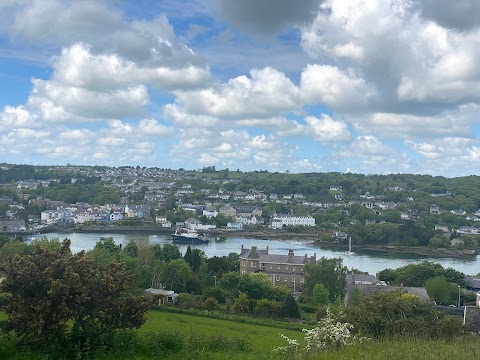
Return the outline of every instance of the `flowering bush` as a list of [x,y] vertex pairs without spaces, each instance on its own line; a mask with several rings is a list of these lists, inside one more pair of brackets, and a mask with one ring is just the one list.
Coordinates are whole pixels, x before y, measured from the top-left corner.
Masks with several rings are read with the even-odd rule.
[[291,339],[284,335],[280,334],[287,342],[287,346],[274,349],[274,355],[281,354],[287,355],[288,358],[294,358],[296,353],[305,352],[316,352],[331,349],[335,349],[362,341],[367,340],[367,338],[362,338],[354,336],[351,331],[353,330],[354,326],[350,323],[338,321],[344,313],[340,312],[335,313],[329,308],[327,308],[327,313],[325,317],[319,321],[317,326],[312,329],[303,329],[305,342],[306,344],[304,348],[301,348],[297,340]]

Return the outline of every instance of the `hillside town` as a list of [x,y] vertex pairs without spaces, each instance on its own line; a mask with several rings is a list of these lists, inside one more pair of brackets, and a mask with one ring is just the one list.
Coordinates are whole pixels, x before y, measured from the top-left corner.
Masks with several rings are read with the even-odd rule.
[[[104,167],[58,166],[29,170],[28,174],[35,174],[43,179],[17,178],[0,184],[0,231],[9,233],[40,232],[54,228],[87,226],[95,224],[148,226],[165,229],[185,227],[200,231],[228,230],[233,231],[270,229],[275,230],[288,229],[293,233],[310,233],[323,240],[344,242],[351,237],[355,243],[402,244],[401,235],[391,235],[393,225],[399,232],[408,227],[422,227],[426,239],[411,237],[402,241],[407,246],[426,245],[438,248],[456,248],[473,255],[478,245],[477,238],[480,233],[480,214],[478,194],[468,195],[451,191],[446,182],[440,186],[437,179],[411,176],[402,180],[387,176],[380,180],[352,174],[322,174],[301,178],[294,174],[242,173],[208,168],[195,171],[132,167],[109,168]],[[107,192],[96,200],[102,203],[92,202],[92,194],[79,198],[77,190],[88,191],[96,193],[100,190]],[[386,240],[372,239],[368,229],[381,229]],[[16,167],[12,165],[4,165],[1,169],[6,178]],[[419,187],[414,186],[416,180]]]

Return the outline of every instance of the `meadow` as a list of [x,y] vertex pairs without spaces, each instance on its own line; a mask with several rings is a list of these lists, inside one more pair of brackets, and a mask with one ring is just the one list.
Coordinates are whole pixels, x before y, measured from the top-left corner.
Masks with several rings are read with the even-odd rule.
[[[262,325],[245,320],[210,318],[205,314],[201,316],[190,314],[151,310],[147,314],[147,320],[141,328],[133,332],[127,332],[117,339],[117,344],[113,350],[102,350],[89,354],[84,354],[78,358],[103,359],[216,359],[243,360],[282,359],[281,356],[271,354],[272,349],[287,344],[278,333],[284,334],[293,339],[302,340],[303,336],[301,331],[283,328],[280,321],[267,321],[268,325]],[[298,353],[283,358],[291,360],[328,360],[332,359],[345,360],[381,360],[385,359],[394,360],[416,359],[421,360],[441,360],[477,358],[480,351],[480,336],[466,336],[458,339],[442,340],[405,339],[378,341],[372,341],[315,354]],[[15,340],[1,336],[0,341],[0,359],[68,359],[56,348],[44,354],[18,351],[15,347]],[[0,319],[5,319],[4,314],[0,314]],[[287,328],[292,324],[285,323]]]

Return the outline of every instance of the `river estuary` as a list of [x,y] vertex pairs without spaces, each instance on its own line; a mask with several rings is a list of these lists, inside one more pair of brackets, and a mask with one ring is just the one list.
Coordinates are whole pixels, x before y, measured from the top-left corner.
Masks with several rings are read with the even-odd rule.
[[[480,256],[470,259],[442,258],[383,251],[361,250],[355,249],[356,256],[346,256],[343,251],[323,248],[308,240],[289,239],[281,240],[267,240],[236,237],[229,237],[224,241],[213,241],[208,244],[191,246],[203,250],[208,257],[227,255],[231,252],[239,253],[242,245],[247,248],[254,246],[264,250],[268,245],[270,254],[287,254],[289,249],[293,249],[296,255],[306,255],[310,256],[316,253],[317,259],[323,256],[329,258],[339,257],[343,258],[343,263],[349,268],[354,268],[374,274],[386,268],[396,268],[404,266],[410,263],[416,263],[427,260],[439,263],[444,267],[451,267],[468,275],[475,275],[480,272]],[[159,235],[119,233],[49,233],[43,235],[50,238],[57,237],[61,239],[68,237],[71,241],[71,248],[73,252],[92,249],[101,237],[112,237],[117,244],[125,244],[132,240],[154,244],[161,244],[172,243],[171,236],[163,234]],[[180,251],[184,253],[188,245],[179,245]],[[34,235],[39,239],[42,235]]]

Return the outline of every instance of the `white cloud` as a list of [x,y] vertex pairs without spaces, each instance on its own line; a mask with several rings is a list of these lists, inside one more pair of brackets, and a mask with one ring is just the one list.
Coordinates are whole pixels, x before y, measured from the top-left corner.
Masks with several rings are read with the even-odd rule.
[[241,164],[242,169],[256,170],[264,169],[284,171],[289,167],[285,164],[289,164],[294,157],[296,147],[279,141],[275,136],[262,134],[253,136],[242,130],[227,130],[219,132],[208,130],[191,129],[193,130],[182,130],[179,135],[180,142],[172,147],[171,154],[174,159],[181,164],[188,160],[193,160],[206,165],[216,165],[220,167],[237,167]]
[[345,72],[335,66],[310,64],[302,72],[300,85],[304,101],[308,104],[324,104],[338,111],[351,109],[359,106],[366,105],[375,95],[375,89],[367,84],[364,79],[356,76],[351,69]]
[[305,120],[307,123],[307,127],[306,132],[316,140],[320,142],[342,141],[346,141],[350,140],[350,134],[347,126],[344,122],[338,121],[333,120],[329,115],[323,114],[321,119],[311,116],[306,117]]
[[206,89],[194,91],[175,91],[177,104],[188,114],[204,115],[225,118],[270,117],[287,112],[298,111],[301,107],[299,91],[292,81],[282,73],[269,67],[262,69],[251,69],[250,78],[246,76],[239,76],[230,80],[226,83]]

